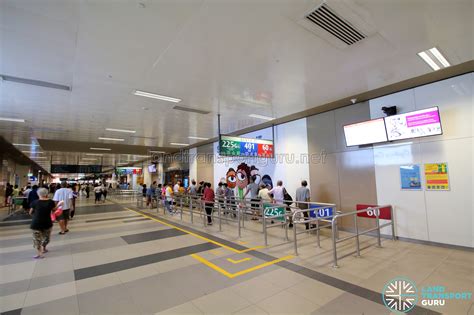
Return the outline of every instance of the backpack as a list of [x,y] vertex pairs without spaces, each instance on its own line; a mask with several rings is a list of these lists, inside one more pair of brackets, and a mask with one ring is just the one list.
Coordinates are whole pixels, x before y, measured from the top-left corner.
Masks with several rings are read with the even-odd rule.
[[284,196],[284,201],[285,199],[284,203],[288,206],[289,206],[293,204],[293,200],[291,196],[287,191],[285,187],[283,190]]

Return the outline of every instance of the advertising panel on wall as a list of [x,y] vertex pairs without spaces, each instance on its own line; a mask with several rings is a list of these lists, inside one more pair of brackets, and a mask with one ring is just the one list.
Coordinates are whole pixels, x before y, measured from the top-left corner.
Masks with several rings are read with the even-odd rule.
[[386,124],[388,140],[391,141],[398,140],[421,137],[437,135],[443,134],[438,107],[433,107],[425,109],[411,112],[387,117],[385,117],[385,124]]
[[421,176],[420,165],[404,165],[400,166],[400,171],[401,189],[404,190],[420,190],[422,189],[421,184]]
[[447,163],[429,163],[424,165],[425,181],[426,189],[429,190],[445,191],[450,190],[449,182],[448,169]]
[[385,122],[383,118],[378,118],[380,119],[375,119],[347,125],[343,127],[345,136],[346,146],[353,146],[387,142],[387,136],[386,131]]

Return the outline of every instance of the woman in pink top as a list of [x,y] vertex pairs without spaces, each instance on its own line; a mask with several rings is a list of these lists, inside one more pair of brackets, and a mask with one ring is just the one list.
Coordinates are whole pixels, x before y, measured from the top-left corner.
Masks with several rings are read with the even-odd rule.
[[207,215],[208,225],[212,225],[212,215],[214,204],[215,194],[213,190],[212,188],[211,190],[211,183],[205,183],[205,187],[203,197],[203,199],[205,203],[205,210]]

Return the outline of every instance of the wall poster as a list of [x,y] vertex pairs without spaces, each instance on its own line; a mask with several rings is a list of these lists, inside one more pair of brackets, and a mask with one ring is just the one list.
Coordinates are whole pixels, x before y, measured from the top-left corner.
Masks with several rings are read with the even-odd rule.
[[422,189],[421,184],[421,176],[420,165],[404,165],[400,166],[401,189],[404,190],[420,190]]
[[448,168],[447,163],[430,163],[424,165],[425,178],[426,190],[432,190],[443,191],[450,190],[448,172]]

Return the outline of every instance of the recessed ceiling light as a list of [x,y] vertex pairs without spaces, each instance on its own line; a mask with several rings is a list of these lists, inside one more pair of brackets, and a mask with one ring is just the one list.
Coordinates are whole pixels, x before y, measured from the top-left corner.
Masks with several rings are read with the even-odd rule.
[[90,150],[98,150],[107,151],[111,151],[111,149],[109,148],[103,148],[91,147]]
[[171,102],[176,103],[182,102],[181,101],[181,99],[171,97],[143,91],[137,90],[136,89],[133,93],[134,95],[157,99]]
[[200,137],[194,136],[188,136],[189,139],[202,140],[209,140],[209,138]]
[[450,66],[450,64],[446,59],[436,47],[418,53],[418,56],[424,60],[434,71],[438,70],[442,68],[445,68]]
[[107,131],[112,131],[126,133],[136,133],[136,131],[134,130],[119,129],[111,128],[106,128]]
[[27,153],[42,154],[44,154],[44,152],[36,151],[22,151],[20,152]]
[[94,156],[103,156],[103,154],[95,153],[85,153],[85,155]]
[[19,122],[24,123],[25,121],[24,119],[12,118],[4,117],[0,117],[0,121],[6,121],[15,122]]
[[250,114],[249,117],[261,119],[266,120],[274,120],[275,118],[267,116],[255,114]]
[[124,141],[125,139],[120,138],[116,138],[102,137],[98,137],[99,140],[115,141]]
[[170,143],[170,145],[181,146],[187,146],[190,144],[181,143],[177,143],[174,142]]

